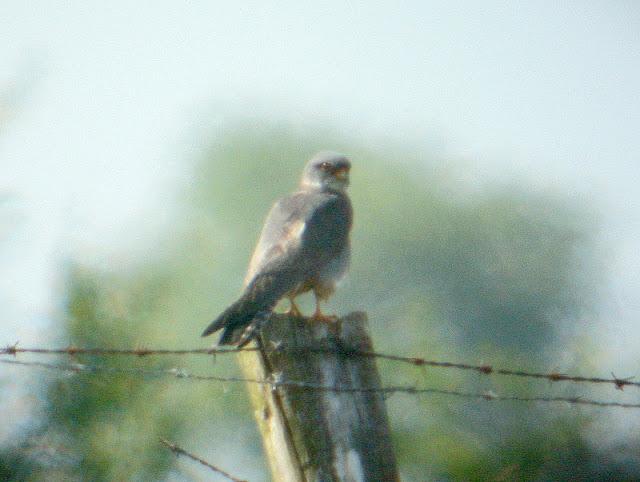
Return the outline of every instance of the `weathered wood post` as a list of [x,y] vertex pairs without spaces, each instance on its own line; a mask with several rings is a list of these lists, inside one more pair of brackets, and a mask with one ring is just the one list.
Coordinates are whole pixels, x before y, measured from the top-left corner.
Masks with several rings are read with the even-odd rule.
[[[265,325],[257,343],[260,350],[239,353],[243,372],[247,378],[263,380],[268,379],[283,382],[276,385],[249,383],[249,390],[274,482],[357,481],[399,481],[383,394],[375,391],[358,391],[359,388],[380,388],[380,381],[374,358],[351,354],[348,351],[372,351],[372,345],[366,329],[366,314],[353,313],[339,320],[336,331],[326,324],[283,315],[273,315],[271,321]],[[333,387],[337,390],[315,389],[286,383],[291,381],[318,386]]]

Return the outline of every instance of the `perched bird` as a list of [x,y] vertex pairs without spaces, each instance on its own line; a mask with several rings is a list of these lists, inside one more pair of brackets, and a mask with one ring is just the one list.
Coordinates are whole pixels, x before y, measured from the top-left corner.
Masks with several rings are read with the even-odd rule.
[[325,300],[334,292],[336,284],[346,273],[350,259],[350,231],[352,224],[352,209],[350,200],[346,192],[349,182],[350,162],[344,155],[332,152],[322,152],[315,155],[304,168],[298,191],[277,201],[270,210],[248,268],[242,296],[228,308],[204,330],[202,337],[223,329],[219,344],[242,346],[250,341],[262,324],[268,320],[277,303],[286,296],[290,302],[290,313],[296,316],[302,316],[294,300],[297,295],[313,290],[316,301],[316,309],[312,318],[321,321],[334,321],[335,317],[324,315],[320,308],[320,301]]

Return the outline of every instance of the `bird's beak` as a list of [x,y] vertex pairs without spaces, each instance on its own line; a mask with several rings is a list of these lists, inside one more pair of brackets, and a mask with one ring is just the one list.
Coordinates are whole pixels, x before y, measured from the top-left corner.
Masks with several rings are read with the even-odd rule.
[[345,180],[348,178],[349,168],[347,167],[341,167],[339,168],[333,172],[333,176],[337,179],[343,181],[341,180]]

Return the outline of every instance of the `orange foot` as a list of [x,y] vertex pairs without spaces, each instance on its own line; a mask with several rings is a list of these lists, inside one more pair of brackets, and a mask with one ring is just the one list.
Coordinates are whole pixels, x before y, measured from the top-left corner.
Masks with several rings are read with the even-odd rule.
[[339,338],[342,331],[342,327],[341,320],[337,316],[333,315],[324,315],[318,307],[310,319],[316,322],[323,323],[327,326],[328,332],[332,334],[335,338]]
[[338,321],[338,317],[334,315],[326,315],[318,308],[317,307],[314,313],[311,318],[312,320],[324,323],[330,324],[334,324]]

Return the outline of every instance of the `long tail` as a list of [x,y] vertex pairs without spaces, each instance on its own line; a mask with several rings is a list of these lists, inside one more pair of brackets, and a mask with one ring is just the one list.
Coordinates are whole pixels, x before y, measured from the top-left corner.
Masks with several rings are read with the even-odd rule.
[[267,273],[256,277],[247,287],[241,298],[230,306],[203,331],[202,336],[204,337],[224,328],[223,332],[218,343],[220,345],[237,345],[241,346],[249,342],[261,324],[268,319],[276,304],[289,290],[287,281],[289,277],[279,273]]

